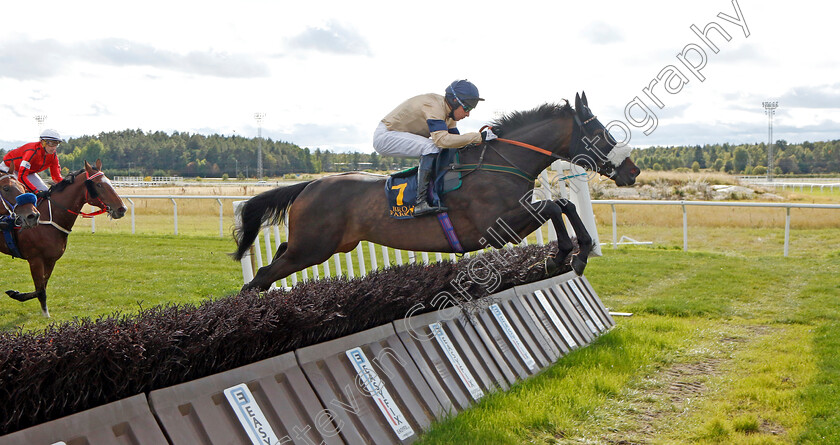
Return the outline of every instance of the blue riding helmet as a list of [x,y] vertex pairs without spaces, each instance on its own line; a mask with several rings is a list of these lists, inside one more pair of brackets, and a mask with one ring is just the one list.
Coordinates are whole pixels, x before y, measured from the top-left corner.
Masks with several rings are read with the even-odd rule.
[[453,109],[460,105],[468,112],[475,108],[479,100],[480,101],[484,101],[484,99],[479,97],[479,92],[476,86],[467,80],[456,80],[449,85],[445,90],[446,94],[445,96],[448,102],[452,105]]

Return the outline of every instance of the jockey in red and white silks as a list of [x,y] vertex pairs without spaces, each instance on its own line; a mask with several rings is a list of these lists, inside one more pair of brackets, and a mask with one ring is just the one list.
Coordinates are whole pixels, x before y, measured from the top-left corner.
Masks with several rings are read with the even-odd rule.
[[49,169],[53,181],[58,182],[63,179],[60,172],[61,168],[58,160],[56,151],[62,140],[58,132],[54,130],[48,129],[42,132],[39,141],[26,144],[7,153],[0,164],[0,172],[9,172],[14,163],[14,175],[30,192],[45,191],[49,189],[37,173]]

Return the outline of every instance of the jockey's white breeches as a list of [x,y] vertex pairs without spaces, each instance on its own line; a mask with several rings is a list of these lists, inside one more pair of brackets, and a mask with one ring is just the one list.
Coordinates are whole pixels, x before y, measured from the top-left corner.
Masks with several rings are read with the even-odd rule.
[[373,145],[376,152],[383,156],[406,157],[418,157],[429,154],[434,154],[439,152],[440,148],[436,146],[430,138],[421,136],[411,133],[399,131],[390,131],[384,123],[380,122],[374,133],[373,141]]
[[[37,173],[28,173],[27,178],[38,190],[43,191],[48,190],[48,186],[45,183]],[[0,162],[0,172],[8,173],[9,168],[4,162]],[[13,175],[15,179],[19,180],[18,172],[16,170]]]

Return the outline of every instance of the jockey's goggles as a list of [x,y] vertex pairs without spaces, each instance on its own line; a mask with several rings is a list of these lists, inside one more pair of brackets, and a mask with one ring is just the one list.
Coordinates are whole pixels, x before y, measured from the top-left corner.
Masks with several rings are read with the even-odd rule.
[[476,108],[478,101],[479,100],[471,99],[466,99],[462,102],[458,96],[453,94],[453,96],[458,103],[458,104],[462,106],[465,112],[469,112]]

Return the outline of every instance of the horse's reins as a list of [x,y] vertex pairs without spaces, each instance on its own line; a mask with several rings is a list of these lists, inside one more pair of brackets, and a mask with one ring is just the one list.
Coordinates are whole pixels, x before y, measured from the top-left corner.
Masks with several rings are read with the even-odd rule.
[[[474,164],[475,168],[464,174],[465,175],[480,169],[514,174],[534,182],[537,178],[527,174],[513,162],[489,144],[485,142],[483,145],[483,149],[479,159],[479,164]],[[524,142],[503,138],[496,137],[498,141],[527,149],[557,159],[564,159],[559,155],[550,151]],[[488,147],[496,153],[512,167],[513,171],[500,166],[484,166],[483,161],[485,152]],[[585,121],[581,121],[576,114],[574,117],[577,129],[581,129],[588,138],[589,134],[586,130],[585,125],[596,119],[596,114]],[[576,138],[571,144],[578,145],[580,138]],[[482,131],[492,127],[484,126],[478,131]],[[570,152],[572,152],[574,147],[570,147]],[[614,175],[614,170],[610,177]]]
[[[496,140],[521,147],[558,159],[562,159],[561,156],[548,150],[529,144],[519,141],[497,137]],[[574,117],[577,126],[583,129],[584,126],[598,117],[594,115],[585,121],[581,121],[576,114]],[[482,126],[480,131],[492,127],[486,126]]]
[[561,159],[560,156],[548,150],[543,149],[530,144],[514,140],[502,138],[496,138],[498,141],[525,148],[539,153],[559,159]]
[[[534,182],[537,178],[527,174],[513,162],[489,144],[485,143],[477,165],[476,163],[474,168],[464,175],[481,169],[506,173],[510,173]],[[497,137],[496,140],[530,150],[557,159],[562,159],[561,156],[548,150],[523,142],[515,140]],[[500,166],[493,166],[489,168],[483,164],[484,155],[487,147],[492,150],[510,165],[514,170],[512,171]],[[581,127],[596,118],[596,116],[592,117],[585,122],[581,123],[575,115],[576,123]],[[482,126],[479,132],[492,127],[486,126]]]

